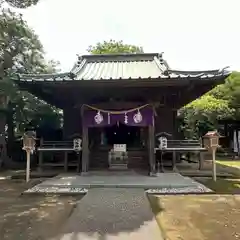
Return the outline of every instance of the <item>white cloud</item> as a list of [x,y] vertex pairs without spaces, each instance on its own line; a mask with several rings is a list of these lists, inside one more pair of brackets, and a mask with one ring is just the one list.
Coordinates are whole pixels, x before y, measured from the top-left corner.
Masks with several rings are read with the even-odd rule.
[[107,40],[111,38],[129,43],[143,46],[145,52],[165,52],[164,57],[169,63],[171,67],[181,69],[208,69],[219,68],[229,65],[233,68],[240,70],[240,33],[238,30],[240,23],[240,16],[238,12],[240,5],[239,0],[155,0],[84,0],[40,0],[40,3],[36,6],[23,11],[24,17],[35,30],[43,44],[49,58],[61,61],[62,69],[66,71],[70,69],[76,60],[76,54],[81,54],[85,53],[88,46],[102,40]]

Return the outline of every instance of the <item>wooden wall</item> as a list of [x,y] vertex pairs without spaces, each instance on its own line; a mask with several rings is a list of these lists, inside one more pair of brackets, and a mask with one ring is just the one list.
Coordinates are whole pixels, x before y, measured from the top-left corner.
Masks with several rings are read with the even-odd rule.
[[177,125],[176,121],[177,115],[177,111],[174,110],[170,108],[162,107],[160,107],[156,109],[156,112],[157,116],[155,116],[155,133],[166,132],[172,135],[173,138],[177,138]]
[[71,137],[72,135],[77,133],[81,135],[82,131],[81,112],[81,110],[77,108],[69,107],[63,109],[63,117],[64,122],[63,125],[63,131],[64,139],[72,138]]

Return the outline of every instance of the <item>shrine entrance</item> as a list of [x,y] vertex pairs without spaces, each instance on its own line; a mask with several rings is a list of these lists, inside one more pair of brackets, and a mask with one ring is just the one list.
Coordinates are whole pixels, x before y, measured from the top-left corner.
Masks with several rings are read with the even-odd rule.
[[118,110],[113,110],[101,109],[94,106],[86,105],[86,104],[82,106],[82,133],[83,137],[82,150],[82,172],[86,172],[90,169],[127,169],[131,168],[138,169],[149,169],[150,172],[154,172],[154,110],[153,106],[150,104],[145,104],[132,109]]
[[104,129],[106,140],[107,145],[121,144],[125,144],[129,147],[131,148],[132,147],[140,146],[141,142],[140,131],[141,133],[141,128],[136,126],[128,126],[125,124],[121,123],[117,123],[112,126],[107,127]]

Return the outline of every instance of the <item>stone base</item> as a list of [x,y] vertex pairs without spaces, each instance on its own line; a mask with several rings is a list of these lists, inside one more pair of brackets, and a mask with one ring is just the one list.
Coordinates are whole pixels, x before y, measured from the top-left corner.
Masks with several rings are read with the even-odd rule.
[[81,174],[79,175],[84,176],[88,176],[89,174],[89,172],[81,172]]
[[154,172],[150,172],[149,175],[151,177],[157,177],[157,174]]
[[154,174],[157,176],[157,177],[162,175],[163,172],[158,172]]
[[112,170],[127,170],[128,168],[127,164],[110,164],[109,169]]

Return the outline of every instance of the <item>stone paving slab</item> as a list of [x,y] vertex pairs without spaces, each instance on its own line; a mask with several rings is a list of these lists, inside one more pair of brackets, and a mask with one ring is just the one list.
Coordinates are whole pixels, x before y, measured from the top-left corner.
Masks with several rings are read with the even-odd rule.
[[201,184],[188,177],[183,176],[178,173],[161,173],[156,177],[150,177],[148,176],[127,174],[122,176],[120,175],[97,175],[82,176],[74,174],[61,174],[55,177],[45,181],[37,186],[52,187],[64,187],[87,188],[97,187],[104,188],[112,188],[116,187],[131,188],[142,188],[146,189],[153,188],[157,189],[158,188],[174,188],[193,187],[197,187]]
[[149,239],[154,240],[163,240],[162,235],[153,214],[148,200],[143,189],[128,189],[120,188],[122,189],[113,188],[115,189],[108,188],[106,189],[96,188],[94,189],[90,189],[88,193],[77,205],[77,206],[67,222],[64,226],[59,235],[50,240],[121,240],[145,240]]

